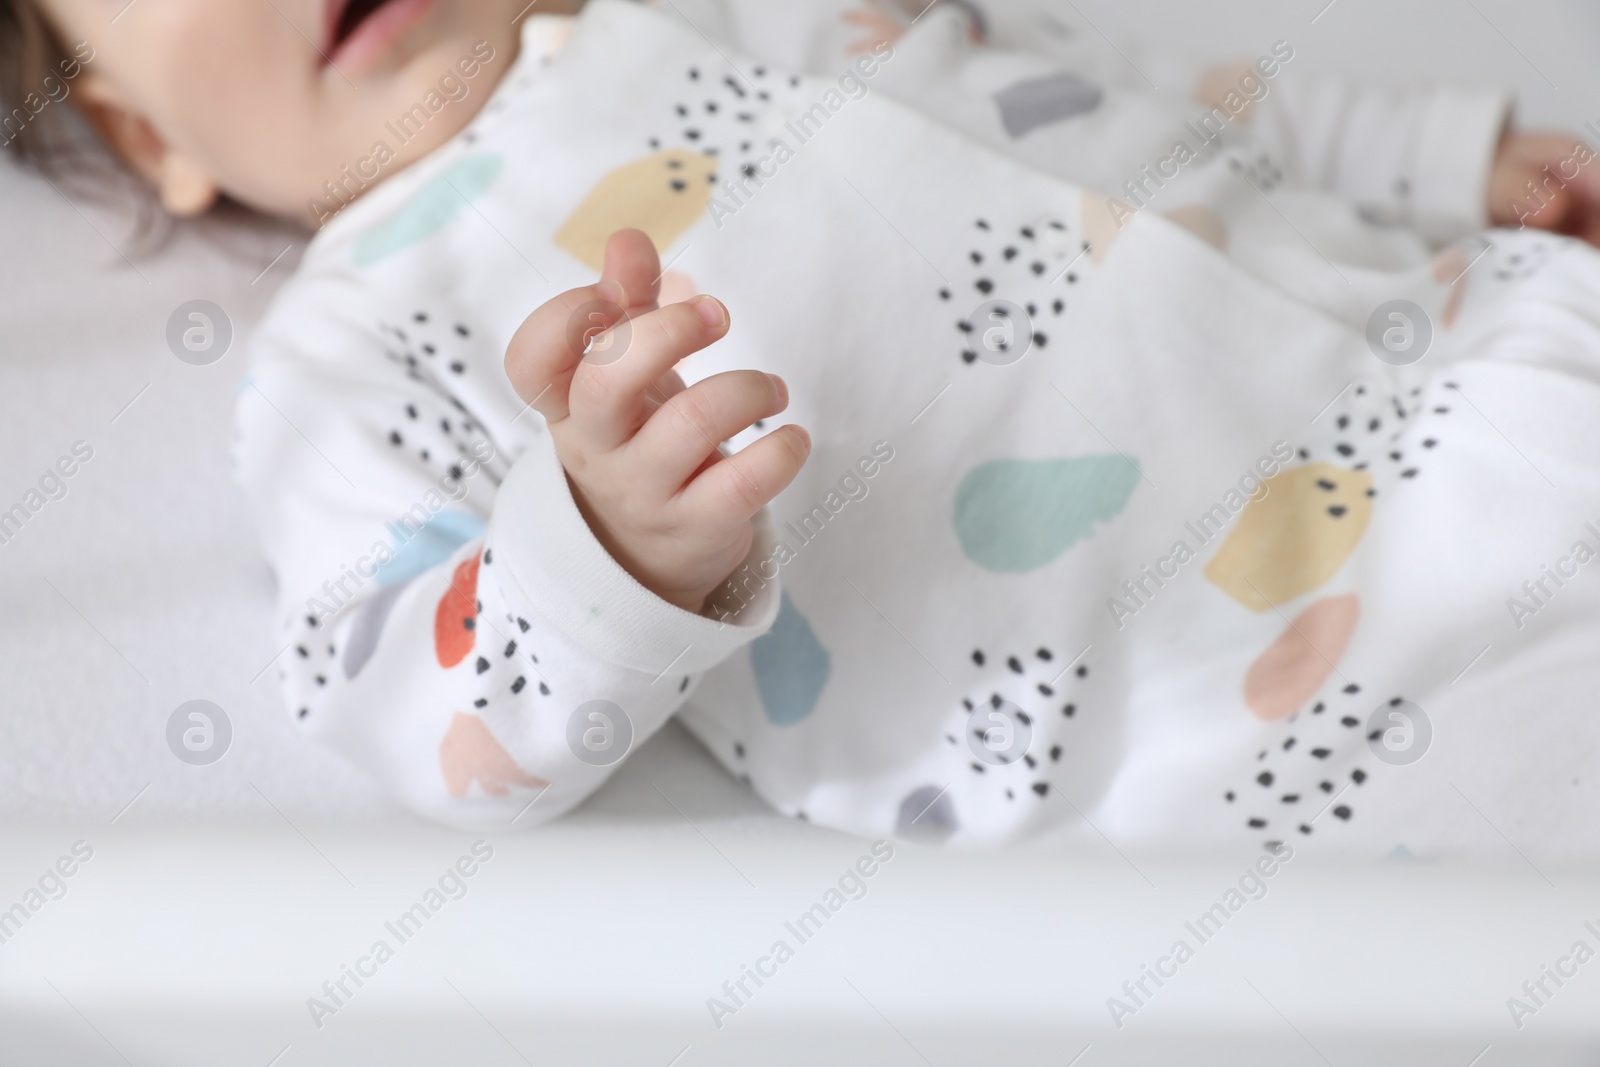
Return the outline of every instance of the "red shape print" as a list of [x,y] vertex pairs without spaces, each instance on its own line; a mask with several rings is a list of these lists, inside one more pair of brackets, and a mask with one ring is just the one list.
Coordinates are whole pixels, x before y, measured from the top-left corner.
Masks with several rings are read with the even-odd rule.
[[476,619],[476,591],[479,573],[480,557],[475,555],[457,567],[447,591],[440,601],[436,612],[435,627],[435,640],[437,657],[441,666],[447,669],[460,664],[474,648]]

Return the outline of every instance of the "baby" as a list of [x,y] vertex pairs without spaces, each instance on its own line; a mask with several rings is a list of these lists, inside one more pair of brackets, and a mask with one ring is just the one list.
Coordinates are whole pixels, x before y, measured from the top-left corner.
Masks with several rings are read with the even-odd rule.
[[[1582,508],[1600,486],[1600,260],[1567,234],[1600,240],[1600,178],[1574,137],[1511,133],[1499,94],[1443,89],[1393,95],[1296,78],[1294,43],[1278,40],[1246,64],[1202,74],[1057,31],[1010,45],[976,4],[948,2],[913,11],[838,2],[459,0],[4,0],[7,134],[17,152],[48,144],[33,101],[64,95],[174,216],[201,215],[223,198],[320,228],[256,335],[239,406],[238,463],[280,585],[287,703],[302,728],[362,765],[414,811],[459,826],[506,828],[553,819],[578,804],[669,717],[678,716],[725,766],[783,812],[856,833],[974,842],[1057,828],[1132,841],[1267,845],[1325,832],[1357,850],[1448,848],[1461,833],[1430,806],[1441,782],[1400,770],[1449,729],[1469,767],[1554,783],[1539,810],[1577,813],[1594,795],[1577,762],[1594,732],[1561,716],[1557,751],[1508,750],[1505,699],[1534,678],[1590,693],[1600,583],[1576,577],[1600,543]],[[1577,815],[1547,833],[1571,844]]]

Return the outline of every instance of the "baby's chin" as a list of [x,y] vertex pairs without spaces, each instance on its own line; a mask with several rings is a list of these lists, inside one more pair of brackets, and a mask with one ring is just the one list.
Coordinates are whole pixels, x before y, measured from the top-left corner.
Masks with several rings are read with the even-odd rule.
[[516,36],[507,37],[503,22],[496,37],[447,34],[407,59],[402,68],[369,78],[357,91],[332,91],[318,104],[322,117],[307,120],[328,132],[313,151],[314,160],[304,158],[295,168],[305,199],[277,211],[320,225],[377,186],[446,143],[468,126],[485,105],[515,59]]

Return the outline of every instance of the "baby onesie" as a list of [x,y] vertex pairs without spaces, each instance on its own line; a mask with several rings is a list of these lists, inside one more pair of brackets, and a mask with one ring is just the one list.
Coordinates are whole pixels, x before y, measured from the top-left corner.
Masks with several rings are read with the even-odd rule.
[[[452,142],[343,209],[322,229],[259,329],[240,405],[239,466],[281,588],[284,686],[295,718],[427,817],[475,829],[533,825],[571,810],[672,715],[778,810],[855,833],[971,843],[1042,832],[1147,845],[1256,848],[1308,837],[1360,852],[1469,848],[1477,839],[1413,751],[1443,750],[1481,803],[1512,813],[1539,844],[1593,851],[1600,837],[1580,814],[1595,792],[1576,770],[1596,738],[1571,701],[1588,685],[1600,585],[1576,568],[1600,469],[1595,253],[1557,238],[1505,232],[1476,237],[1503,99],[1442,89],[1392,97],[1293,78],[1293,48],[1279,41],[1223,82],[1214,107],[1148,89],[1144,77],[1071,38],[1028,52],[987,47],[971,6],[946,5],[890,32],[846,5],[593,1],[574,22],[530,17],[520,56],[480,115]],[[731,336],[681,365],[686,381],[745,366],[782,374],[815,447],[802,475],[762,514],[751,554],[701,616],[656,599],[605,553],[580,516],[542,420],[515,396],[501,368],[508,339],[534,306],[597,275],[605,236],[626,225],[645,229],[662,252],[664,301],[710,291],[733,311]],[[1550,784],[1535,804],[1517,787],[1537,766]],[[1509,722],[1506,693],[1523,693],[1537,712]],[[771,428],[760,423],[724,444],[734,452]],[[1543,739],[1525,751],[1505,746],[1518,728]]]

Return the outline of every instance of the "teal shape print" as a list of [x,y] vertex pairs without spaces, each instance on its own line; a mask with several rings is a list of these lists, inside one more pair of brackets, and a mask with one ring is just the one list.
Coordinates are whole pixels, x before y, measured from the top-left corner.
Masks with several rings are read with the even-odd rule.
[[750,643],[750,658],[760,698],[769,721],[778,726],[794,725],[812,713],[830,676],[831,656],[785,592],[781,597],[779,613],[770,631]]
[[379,586],[389,586],[408,581],[452,557],[460,547],[482,536],[488,526],[482,516],[466,511],[446,510],[433,515],[419,528],[405,518],[387,525],[395,546],[392,557],[377,568],[376,577]]
[[967,557],[983,568],[1000,573],[1027,573],[1051,562],[1076,543],[1092,535],[1096,524],[1108,522],[1123,510],[1141,476],[1137,461],[1118,454],[1035,460],[999,459],[976,467],[962,479],[955,496],[954,529]]
[[370,266],[431,236],[454,220],[460,212],[492,186],[502,170],[503,158],[494,154],[481,154],[462,159],[424,185],[410,200],[385,222],[368,231],[357,242],[353,255],[356,267]]

